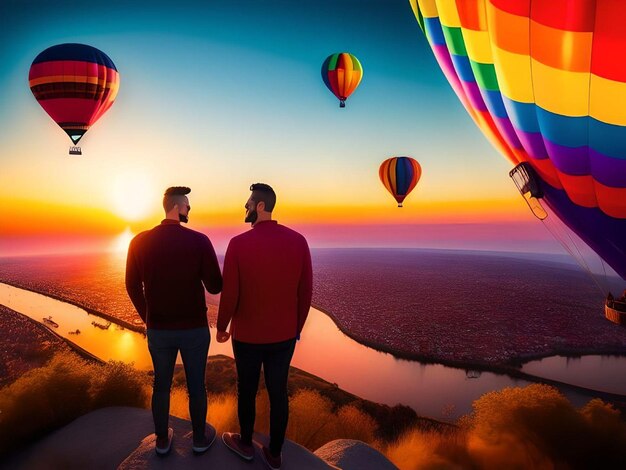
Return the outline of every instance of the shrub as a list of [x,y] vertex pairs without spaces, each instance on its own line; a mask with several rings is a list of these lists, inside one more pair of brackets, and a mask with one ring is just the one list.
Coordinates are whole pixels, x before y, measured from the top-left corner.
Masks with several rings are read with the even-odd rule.
[[112,405],[147,406],[146,376],[128,366],[118,363],[111,363],[104,365],[89,363],[72,353],[65,352],[56,354],[44,367],[32,369],[14,382],[0,390],[0,455],[11,449],[18,447],[99,407]]
[[569,401],[553,387],[539,384],[534,384],[523,388],[507,388],[500,391],[487,393],[473,403],[474,413],[459,420],[460,428],[449,432],[424,432],[416,429],[406,434],[393,444],[380,448],[400,469],[446,468],[517,469],[534,468],[538,469],[569,468],[626,468],[626,424],[621,419],[618,411],[598,399],[593,400],[578,411]]

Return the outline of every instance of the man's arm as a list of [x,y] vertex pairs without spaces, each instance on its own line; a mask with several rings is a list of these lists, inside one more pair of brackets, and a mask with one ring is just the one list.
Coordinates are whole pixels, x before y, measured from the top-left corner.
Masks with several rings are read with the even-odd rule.
[[217,323],[218,332],[225,332],[227,327],[233,316],[237,308],[239,296],[239,274],[237,256],[233,241],[231,240],[226,251],[224,263],[223,278],[223,287],[220,302]]
[[303,328],[308,315],[311,304],[312,294],[312,267],[310,251],[306,240],[304,240],[303,259],[303,265],[300,279],[298,287],[298,336],[299,336]]
[[127,292],[134,306],[142,320],[143,320],[145,324],[147,316],[146,313],[147,308],[141,276],[137,263],[135,253],[135,239],[130,243],[127,257],[125,281]]
[[220,271],[219,264],[213,247],[208,237],[205,237],[205,242],[202,257],[202,281],[207,291],[212,294],[218,294],[222,289],[222,275]]

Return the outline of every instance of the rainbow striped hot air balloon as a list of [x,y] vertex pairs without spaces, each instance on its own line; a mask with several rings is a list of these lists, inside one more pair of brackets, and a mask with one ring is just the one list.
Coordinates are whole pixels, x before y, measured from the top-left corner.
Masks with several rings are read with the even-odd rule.
[[399,207],[403,207],[402,203],[406,197],[415,187],[421,176],[421,167],[417,161],[411,157],[402,156],[398,157],[392,157],[386,160],[380,165],[379,172],[379,176],[386,189],[390,192],[397,202]]
[[[67,43],[50,47],[39,54],[32,63],[29,74],[30,89],[41,106],[50,116],[69,136],[75,146],[87,131],[113,104],[119,88],[119,74],[111,59],[101,51],[88,45]],[[70,154],[80,154],[80,148],[72,146]]]
[[622,277],[626,280],[626,62],[623,55],[626,50],[626,2],[613,0],[408,0],[442,70],[468,113],[492,144],[515,165],[526,163],[538,177],[544,202],[567,226],[577,234]]
[[354,91],[358,86],[363,76],[363,69],[358,59],[353,55],[346,52],[331,54],[323,63],[321,71],[322,79],[327,87],[340,101],[340,108],[345,107],[345,101]]

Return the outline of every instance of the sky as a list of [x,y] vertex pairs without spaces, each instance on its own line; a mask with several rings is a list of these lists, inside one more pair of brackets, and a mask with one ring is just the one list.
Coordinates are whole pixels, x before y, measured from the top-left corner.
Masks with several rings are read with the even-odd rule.
[[[314,2],[244,0],[95,2],[3,0],[0,6],[0,205],[10,216],[0,223],[0,255],[91,246],[112,238],[123,240],[158,223],[162,219],[161,198],[167,186],[182,185],[192,187],[190,226],[215,237],[221,250],[230,237],[248,228],[242,222],[249,184],[260,181],[271,184],[279,195],[274,218],[309,235],[311,246],[407,246],[536,251],[559,251],[558,245],[539,221],[535,220],[507,174],[512,167],[484,138],[460,104],[437,65],[407,0],[318,0]],[[114,62],[120,74],[120,90],[114,105],[81,139],[82,157],[68,156],[69,138],[38,105],[28,86],[28,71],[35,56],[49,46],[67,42],[86,43],[104,51]],[[328,54],[344,51],[357,55],[364,68],[364,78],[343,110],[321,81],[320,66]],[[409,154],[420,162],[424,174],[401,210],[378,179],[378,167],[385,158]]]

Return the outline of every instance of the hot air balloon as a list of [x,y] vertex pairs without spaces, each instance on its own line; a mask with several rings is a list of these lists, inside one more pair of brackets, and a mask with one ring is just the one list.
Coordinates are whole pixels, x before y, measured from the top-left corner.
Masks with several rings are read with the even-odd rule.
[[322,79],[327,87],[340,101],[340,108],[345,107],[345,101],[354,91],[358,86],[363,76],[363,69],[358,59],[353,55],[346,52],[331,54],[323,63],[321,71]]
[[81,150],[76,145],[87,131],[113,104],[119,88],[119,74],[112,60],[103,52],[91,46],[81,44],[67,43],[50,47],[39,54],[32,63],[29,74],[29,83],[31,91],[41,106],[60,127],[68,134],[74,145],[70,150],[70,154],[81,154]]
[[528,200],[536,204],[540,201],[622,277],[626,280],[626,62],[622,59],[626,44],[626,30],[622,24],[626,14],[626,2],[605,0],[587,1],[565,0],[539,1],[475,0],[469,1],[408,0],[445,76],[475,123],[498,150],[516,166],[511,175]]
[[383,184],[396,200],[399,207],[403,207],[402,204],[407,195],[414,189],[421,176],[421,167],[415,159],[405,156],[393,157],[386,160],[380,165],[379,172],[379,176]]

